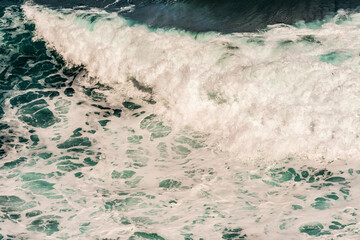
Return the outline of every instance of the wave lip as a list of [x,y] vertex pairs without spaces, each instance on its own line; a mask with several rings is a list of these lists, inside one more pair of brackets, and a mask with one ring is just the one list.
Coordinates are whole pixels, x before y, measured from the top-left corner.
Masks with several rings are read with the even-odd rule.
[[253,157],[277,158],[293,154],[309,157],[330,159],[335,158],[355,159],[360,156],[359,135],[360,115],[359,82],[359,59],[360,44],[358,40],[360,15],[341,12],[334,18],[316,25],[306,24],[296,27],[282,24],[269,26],[266,31],[258,33],[219,34],[214,32],[199,34],[195,34],[177,30],[150,29],[142,25],[129,26],[127,21],[117,15],[98,10],[53,10],[35,5],[25,4],[23,8],[26,17],[35,23],[37,37],[45,40],[50,48],[54,48],[69,64],[84,65],[91,77],[104,84],[111,85],[119,93],[125,96],[157,102],[155,111],[178,126],[189,125],[198,130],[211,133],[211,138],[221,149],[233,152],[244,158]]

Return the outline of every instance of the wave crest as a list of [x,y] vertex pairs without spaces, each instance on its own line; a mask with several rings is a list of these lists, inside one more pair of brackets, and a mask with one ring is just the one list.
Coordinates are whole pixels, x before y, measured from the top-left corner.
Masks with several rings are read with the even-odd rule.
[[242,33],[227,35],[218,34],[213,32],[198,34],[170,29],[150,29],[141,25],[129,26],[128,22],[115,14],[111,14],[97,10],[66,10],[56,11],[28,4],[23,6],[26,17],[35,23],[37,37],[45,40],[49,46],[61,54],[68,63],[85,66],[90,76],[105,84],[110,85],[119,93],[128,97],[156,101],[156,112],[177,125],[189,125],[198,130],[211,133],[211,139],[223,149],[238,153],[242,157],[276,157],[285,156],[290,153],[319,158],[356,158],[360,156],[359,133],[360,120],[359,75],[360,52],[359,30],[360,14],[353,14],[347,19],[336,17],[327,22],[321,22],[316,27],[308,25],[297,27],[286,25],[269,26],[266,32],[254,33]]

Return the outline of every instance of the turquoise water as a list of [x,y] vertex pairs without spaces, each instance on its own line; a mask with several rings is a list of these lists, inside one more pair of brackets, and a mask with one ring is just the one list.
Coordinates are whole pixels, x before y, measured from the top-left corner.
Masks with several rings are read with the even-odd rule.
[[360,181],[359,146],[359,43],[359,16],[340,13],[335,19],[318,23],[316,28],[299,23],[298,27],[275,25],[260,33],[224,35],[215,32],[196,34],[178,30],[149,29],[141,25],[130,25],[120,17],[98,10],[53,10],[28,4],[23,7],[5,2],[0,4],[0,207],[0,239],[311,239],[358,239],[360,235],[359,214]]

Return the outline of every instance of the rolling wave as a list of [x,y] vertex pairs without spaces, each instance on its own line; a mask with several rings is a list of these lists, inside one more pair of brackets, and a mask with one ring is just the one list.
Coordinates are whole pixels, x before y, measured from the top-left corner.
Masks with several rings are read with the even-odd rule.
[[156,104],[156,112],[176,125],[189,125],[198,130],[212,134],[213,142],[223,149],[250,157],[285,157],[288,153],[318,158],[343,158],[354,159],[360,156],[359,133],[360,115],[359,80],[359,52],[360,46],[358,42],[360,15],[339,11],[337,15],[328,21],[309,23],[300,22],[295,26],[281,24],[268,26],[267,30],[259,33],[239,33],[226,35],[213,32],[198,34],[179,30],[156,28],[150,29],[143,25],[132,25],[122,17],[99,10],[54,10],[34,5],[23,6],[26,17],[35,23],[37,37],[45,40],[50,48],[54,48],[69,64],[82,65],[87,69],[88,78],[78,80],[86,82],[92,79],[115,89],[114,97],[119,94]]

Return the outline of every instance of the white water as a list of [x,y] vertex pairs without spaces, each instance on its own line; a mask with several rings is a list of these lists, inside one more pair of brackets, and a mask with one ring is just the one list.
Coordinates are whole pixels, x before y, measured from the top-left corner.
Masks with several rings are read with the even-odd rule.
[[[37,6],[25,5],[23,8],[27,17],[35,23],[37,38],[43,39],[70,63],[85,66],[91,76],[100,82],[114,87],[117,92],[133,98],[149,98],[146,93],[139,91],[128,81],[129,77],[135,77],[142,85],[153,88],[153,99],[157,102],[156,111],[176,125],[189,125],[198,130],[212,134],[215,142],[224,150],[230,150],[246,158],[264,157],[269,159],[283,157],[290,153],[315,158],[324,157],[330,159],[339,158],[354,159],[360,156],[360,100],[359,96],[360,86],[359,78],[360,27],[360,13],[347,16],[350,20],[336,25],[336,19],[346,14],[342,12],[331,21],[324,24],[317,29],[297,28],[290,26],[271,26],[269,32],[222,35],[211,33],[199,35],[203,40],[195,40],[193,34],[174,30],[167,31],[160,29],[152,31],[143,26],[127,26],[125,20],[118,16],[95,10],[89,12],[81,11],[68,11],[58,12]],[[330,63],[319,61],[320,55],[332,53],[340,52],[340,59]],[[310,34],[317,42],[297,41]],[[248,40],[262,40],[264,44],[248,43]],[[98,16],[92,24],[89,20],[91,16]],[[281,45],[280,42],[288,40],[295,42]]]
[[[77,94],[69,98],[58,88],[59,96],[51,100],[45,97],[48,107],[60,121],[47,128],[34,128],[40,140],[37,146],[30,141],[7,153],[4,164],[24,156],[29,159],[13,168],[1,169],[0,193],[19,197],[34,206],[18,210],[22,214],[19,220],[4,220],[0,227],[1,234],[10,234],[31,239],[76,239],[115,238],[128,239],[137,232],[156,233],[166,239],[182,239],[192,234],[193,239],[221,239],[226,229],[242,228],[248,239],[314,239],[316,234],[312,236],[301,231],[302,226],[316,222],[323,224],[325,235],[317,235],[317,239],[358,239],[360,231],[358,202],[360,191],[358,187],[360,171],[357,135],[359,130],[358,37],[358,15],[352,15],[352,20],[338,25],[330,21],[318,30],[298,29],[288,26],[274,26],[267,32],[255,34],[238,34],[222,36],[215,33],[208,33],[196,36],[182,31],[149,30],[142,26],[128,27],[120,17],[96,10],[56,12],[45,8],[27,5],[23,8],[28,18],[35,23],[38,38],[43,39],[70,63],[85,65],[90,75],[77,78],[72,86]],[[122,94],[139,100],[151,98],[147,93],[138,91],[128,79],[132,75],[142,84],[153,88],[154,105],[146,104],[137,111],[126,110],[121,104],[123,100]],[[20,120],[17,113],[25,104],[13,106],[6,99],[4,120],[16,131],[12,135],[30,138],[28,130],[33,128]],[[162,127],[141,127],[144,117],[154,112],[169,120],[163,123],[172,127],[170,134],[160,138],[152,138]],[[104,101],[95,102],[84,93],[83,86],[94,87],[95,80],[115,88]],[[73,147],[63,148],[58,147],[68,140],[76,139],[74,130],[80,128],[81,137],[87,137],[93,145],[82,147],[85,152],[75,152]],[[59,223],[58,230],[47,234],[46,222],[37,229],[35,223],[48,216]],[[123,108],[121,118],[109,114],[91,104]],[[331,63],[321,62],[319,55],[337,51],[341,53]],[[301,41],[290,44],[279,44],[283,40],[298,40],[310,34],[316,40]],[[168,179],[182,182],[180,186],[162,187],[161,182]],[[95,160],[99,155],[99,163],[95,167],[84,162],[87,157]],[[225,151],[217,154],[212,146],[216,142],[222,150],[231,150],[231,157]],[[9,92],[9,99],[33,90],[15,91]],[[31,218],[23,215],[34,210],[41,210],[42,214]],[[291,167],[302,179],[295,181],[295,175],[287,175]],[[118,177],[125,170],[135,174],[127,178]],[[67,165],[63,157],[70,157],[71,162],[85,166]],[[196,133],[183,127],[187,124],[204,133]],[[330,170],[333,175],[315,175],[321,170]],[[131,115],[144,109],[146,113],[136,118]],[[89,22],[91,15],[99,18],[95,25]],[[5,18],[14,20],[15,13],[10,11]],[[105,127],[98,123],[103,119],[111,120]],[[334,230],[334,220],[344,225]],[[338,181],[331,181],[331,177],[344,177]],[[41,181],[54,186],[38,186]],[[284,158],[292,153],[301,157]],[[52,153],[50,157],[40,157],[44,153]],[[302,171],[307,171],[310,176],[302,176]],[[343,158],[335,161],[334,155]],[[318,176],[311,182],[311,176]]]

